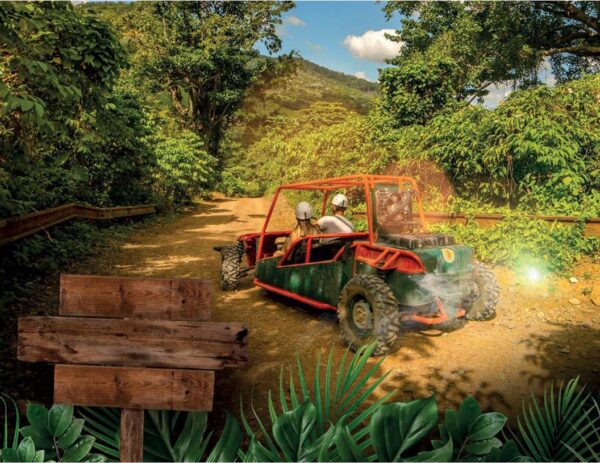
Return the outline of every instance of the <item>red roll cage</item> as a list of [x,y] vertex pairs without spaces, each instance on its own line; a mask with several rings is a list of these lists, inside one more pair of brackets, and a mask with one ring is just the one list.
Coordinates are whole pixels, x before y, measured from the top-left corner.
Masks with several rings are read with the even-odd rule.
[[257,261],[263,257],[263,248],[264,238],[276,204],[282,190],[302,190],[323,191],[323,196],[322,209],[321,214],[324,215],[326,211],[328,198],[331,191],[343,188],[358,187],[364,188],[367,212],[368,234],[368,238],[369,244],[374,245],[376,240],[375,232],[373,224],[373,216],[371,200],[369,193],[378,184],[392,184],[397,183],[400,189],[402,184],[409,183],[416,194],[415,198],[417,202],[418,215],[421,226],[425,229],[425,221],[420,192],[416,180],[410,177],[400,176],[374,175],[353,175],[349,176],[295,183],[280,186],[275,190],[271,205],[261,231],[258,250],[256,258]]

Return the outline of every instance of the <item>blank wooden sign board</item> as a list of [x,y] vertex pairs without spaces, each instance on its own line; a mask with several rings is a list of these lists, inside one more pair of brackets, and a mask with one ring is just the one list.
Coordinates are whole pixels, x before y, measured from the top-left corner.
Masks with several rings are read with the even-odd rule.
[[212,287],[210,282],[193,278],[162,279],[61,275],[59,316],[20,317],[19,325],[18,358],[22,361],[55,363],[54,382],[54,402],[74,405],[121,407],[121,461],[141,461],[143,456],[143,409],[153,409],[196,411],[212,411],[215,370],[245,364],[247,360],[247,330],[242,323],[210,323],[211,297]]

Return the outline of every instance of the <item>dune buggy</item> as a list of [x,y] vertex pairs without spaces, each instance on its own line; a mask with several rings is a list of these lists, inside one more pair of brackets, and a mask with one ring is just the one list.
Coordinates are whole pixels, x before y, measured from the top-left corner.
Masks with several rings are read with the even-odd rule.
[[[493,273],[482,264],[473,260],[471,248],[457,244],[451,235],[427,232],[419,189],[415,180],[410,177],[362,175],[284,185],[277,188],[261,232],[240,235],[235,245],[215,248],[222,256],[221,285],[224,290],[236,289],[239,279],[254,269],[254,283],[266,290],[322,310],[336,311],[343,338],[353,348],[372,342],[377,342],[376,354],[386,354],[394,345],[402,328],[435,327],[444,330],[456,329],[467,320],[486,320],[494,316],[499,296],[499,287]],[[326,213],[329,195],[338,192],[359,192],[366,207],[366,231],[353,233],[305,236],[292,242],[284,255],[277,255],[282,242],[291,230],[268,231],[275,206],[283,190],[310,190],[323,193],[322,214]],[[245,255],[246,265],[242,269],[242,260]]]

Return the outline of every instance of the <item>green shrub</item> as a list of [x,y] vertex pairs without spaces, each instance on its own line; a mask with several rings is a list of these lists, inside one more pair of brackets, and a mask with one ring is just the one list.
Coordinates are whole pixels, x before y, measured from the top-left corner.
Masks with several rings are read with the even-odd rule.
[[484,229],[471,220],[467,225],[432,225],[430,229],[454,235],[458,242],[473,247],[477,258],[486,262],[505,265],[519,271],[527,271],[528,268],[533,267],[545,272],[562,272],[571,267],[584,255],[597,256],[600,251],[600,241],[597,237],[584,237],[585,224],[581,222],[573,226],[565,226],[529,218],[522,213],[513,213],[497,224]]
[[600,76],[592,76],[551,88],[544,86],[514,92],[493,111],[480,106],[466,105],[458,110],[450,109],[436,116],[426,126],[414,126],[399,132],[396,150],[399,167],[409,167],[416,160],[426,160],[447,175],[457,196],[473,201],[503,205],[522,210],[563,214],[579,214],[600,215],[600,162],[598,156],[600,144],[600,131],[598,127],[600,108],[597,102],[600,91]]
[[183,131],[175,138],[166,138],[158,143],[155,150],[157,166],[156,177],[157,183],[156,187],[166,201],[172,204],[188,204],[196,197],[209,192],[216,182],[216,174],[215,169],[217,160],[204,149],[204,143],[197,135],[189,131]]
[[15,403],[9,397],[9,401],[14,406],[15,420],[12,442],[9,441],[8,428],[7,400],[0,395],[0,400],[5,408],[3,442],[0,451],[0,461],[7,462],[52,462],[106,461],[103,456],[96,454],[89,454],[96,440],[93,436],[82,434],[84,423],[83,419],[74,417],[74,410],[72,406],[64,405],[54,405],[48,410],[45,406],[31,403],[27,405],[26,415],[29,425],[21,427],[19,413]]

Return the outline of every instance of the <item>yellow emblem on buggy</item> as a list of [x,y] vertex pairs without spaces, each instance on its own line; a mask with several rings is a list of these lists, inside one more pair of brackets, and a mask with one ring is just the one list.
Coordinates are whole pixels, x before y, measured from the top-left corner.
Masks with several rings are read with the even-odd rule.
[[442,251],[443,256],[445,261],[449,263],[450,263],[454,262],[455,258],[455,254],[453,250],[448,248],[443,248]]

